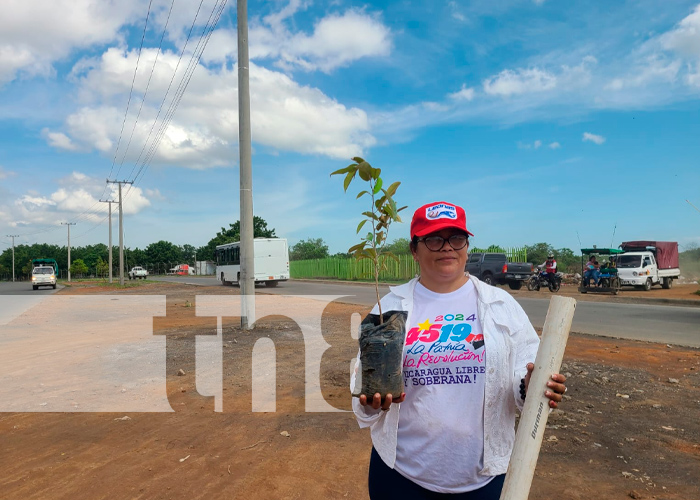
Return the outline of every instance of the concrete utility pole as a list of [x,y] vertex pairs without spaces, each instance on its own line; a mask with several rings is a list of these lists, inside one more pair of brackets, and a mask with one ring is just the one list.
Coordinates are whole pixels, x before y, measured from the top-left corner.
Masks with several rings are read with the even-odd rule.
[[100,202],[104,202],[109,204],[109,254],[108,252],[109,258],[109,284],[113,283],[113,272],[112,265],[113,267],[112,248],[112,210],[111,205],[116,202],[112,200],[100,200]]
[[67,261],[67,281],[71,283],[71,277],[70,268],[71,264],[70,251],[71,248],[70,243],[70,226],[72,225],[76,225],[76,223],[61,223],[62,225],[66,225],[68,230],[67,248],[68,252]]
[[19,237],[19,235],[5,235],[8,237],[12,238],[12,281],[15,282],[15,255],[14,250],[15,246],[14,243],[14,239],[15,237]]
[[242,299],[241,306],[241,328],[245,330],[252,329],[254,325],[255,313],[254,248],[252,180],[250,104],[249,73],[248,31],[247,16],[247,0],[237,0],[238,64],[238,94],[239,116],[240,188],[240,231],[241,273],[239,281]]
[[122,188],[122,184],[133,184],[133,181],[113,181],[107,180],[106,183],[118,184],[119,188],[119,244],[120,248],[119,253],[119,278],[120,286],[124,286],[124,260],[123,237],[123,217]]

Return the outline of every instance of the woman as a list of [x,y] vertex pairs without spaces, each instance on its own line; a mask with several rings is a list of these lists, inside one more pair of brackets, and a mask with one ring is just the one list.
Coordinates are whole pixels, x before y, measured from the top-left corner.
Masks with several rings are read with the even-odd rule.
[[[371,499],[411,498],[499,499],[514,441],[515,410],[522,408],[539,342],[538,337],[523,310],[507,292],[485,284],[465,273],[469,236],[474,236],[467,229],[465,212],[461,207],[445,202],[437,202],[418,208],[411,222],[411,251],[421,270],[420,277],[393,289],[381,301],[383,311],[400,310],[407,312],[406,337],[403,353],[404,394],[364,395],[353,399],[353,409],[361,427],[370,427],[373,445],[369,474],[369,491]],[[552,374],[546,394],[555,409],[565,390],[564,375]],[[350,385],[354,389],[356,378],[354,374]]]

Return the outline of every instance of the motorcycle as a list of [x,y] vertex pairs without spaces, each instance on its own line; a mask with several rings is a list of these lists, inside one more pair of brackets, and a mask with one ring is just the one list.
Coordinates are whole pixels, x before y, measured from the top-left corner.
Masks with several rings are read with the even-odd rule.
[[560,290],[562,278],[561,273],[556,273],[550,277],[546,272],[541,270],[541,267],[538,267],[538,272],[532,275],[527,282],[527,289],[530,291],[538,291],[542,287],[547,286],[552,293],[557,292]]

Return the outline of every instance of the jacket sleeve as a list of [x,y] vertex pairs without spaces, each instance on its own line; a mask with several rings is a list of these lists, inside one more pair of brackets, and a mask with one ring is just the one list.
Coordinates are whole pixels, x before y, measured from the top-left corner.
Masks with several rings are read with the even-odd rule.
[[525,377],[527,370],[527,364],[535,361],[539,345],[539,338],[527,315],[519,304],[513,299],[514,314],[515,318],[516,328],[513,338],[515,353],[515,358],[513,378],[513,392],[518,409],[522,410],[524,403],[520,396],[520,380]]
[[[361,405],[358,398],[352,396],[352,407],[360,428],[369,427],[383,417],[384,412],[379,409],[373,409],[373,408]],[[355,367],[352,373],[350,385],[351,393],[355,393],[356,384],[358,384],[358,372],[360,372],[361,368],[360,352],[358,351]]]

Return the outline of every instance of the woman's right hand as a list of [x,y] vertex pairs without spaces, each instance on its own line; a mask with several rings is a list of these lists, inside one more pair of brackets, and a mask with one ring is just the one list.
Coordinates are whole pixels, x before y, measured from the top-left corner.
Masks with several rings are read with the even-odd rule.
[[360,404],[364,406],[369,406],[376,410],[376,409],[380,409],[383,411],[387,411],[390,409],[392,402],[397,404],[403,402],[405,398],[405,393],[401,393],[400,397],[395,399],[392,396],[392,394],[387,394],[382,405],[382,399],[380,394],[377,393],[369,400],[365,394],[360,395],[359,400]]

